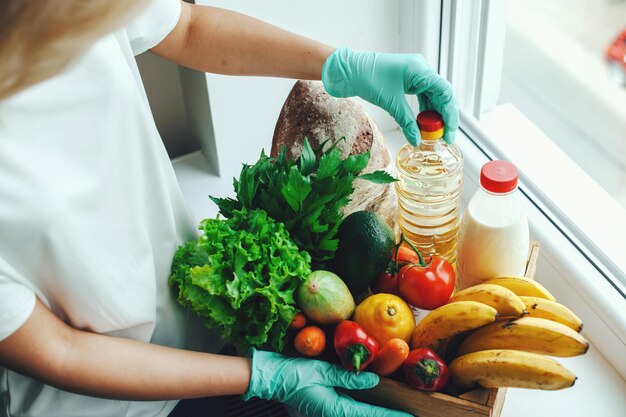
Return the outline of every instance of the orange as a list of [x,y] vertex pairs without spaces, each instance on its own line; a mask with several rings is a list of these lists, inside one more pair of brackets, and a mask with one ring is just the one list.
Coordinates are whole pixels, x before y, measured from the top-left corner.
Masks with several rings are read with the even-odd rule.
[[387,341],[393,338],[399,338],[409,343],[411,337],[416,325],[414,316],[412,311],[408,304],[399,297],[391,294],[380,293],[370,296],[357,306],[354,315],[354,321],[358,323],[368,335],[372,337],[378,342],[380,347],[384,346]]

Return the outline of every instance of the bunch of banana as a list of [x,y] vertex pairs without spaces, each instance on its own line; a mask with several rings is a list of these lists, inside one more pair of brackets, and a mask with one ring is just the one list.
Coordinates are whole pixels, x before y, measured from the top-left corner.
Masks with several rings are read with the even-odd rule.
[[503,286],[494,284],[480,284],[455,293],[446,305],[432,311],[418,324],[413,334],[412,343],[412,348],[427,347],[437,351],[441,347],[443,342],[457,334],[478,328],[502,318],[519,317],[527,313],[525,304],[515,292]]
[[492,307],[509,320],[492,322],[475,329],[461,342],[456,357],[449,366],[452,379],[462,389],[480,386],[487,388],[506,387],[517,387],[555,390],[572,386],[577,377],[555,360],[545,356],[569,357],[585,354],[590,344],[579,334],[583,324],[571,310],[556,302],[555,298],[548,290],[530,278],[513,276],[495,278],[457,293],[450,300],[457,302],[478,302]]

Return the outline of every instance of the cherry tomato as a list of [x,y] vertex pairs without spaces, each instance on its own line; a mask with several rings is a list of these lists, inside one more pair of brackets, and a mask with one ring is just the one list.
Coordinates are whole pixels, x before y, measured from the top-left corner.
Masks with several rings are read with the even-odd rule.
[[305,315],[303,313],[299,312],[293,316],[293,317],[292,321],[290,325],[290,329],[299,330],[303,328],[306,324],[307,320]]
[[397,251],[397,255],[391,260],[389,265],[386,270],[379,275],[371,287],[373,293],[383,293],[396,294],[398,293],[397,282],[397,276],[398,272],[404,264],[418,261],[418,256],[412,248],[402,245],[401,245]]
[[397,280],[398,286],[398,295],[411,305],[421,309],[432,310],[445,304],[449,299],[453,291],[455,283],[455,273],[453,268],[448,261],[438,256],[432,256],[428,262],[416,262],[406,265],[399,271]]
[[397,258],[396,256],[397,261],[401,263],[404,262],[409,262],[409,263],[418,261],[420,259],[419,258],[416,252],[411,248],[404,245],[401,245],[399,249],[398,248]]

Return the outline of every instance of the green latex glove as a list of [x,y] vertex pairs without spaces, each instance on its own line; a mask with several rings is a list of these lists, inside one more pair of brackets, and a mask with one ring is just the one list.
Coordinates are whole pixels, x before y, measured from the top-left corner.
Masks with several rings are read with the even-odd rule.
[[356,52],[346,48],[340,48],[333,52],[324,63],[322,71],[322,81],[329,95],[342,98],[357,96],[384,109],[391,114],[401,127],[409,143],[416,145],[421,141],[414,114],[406,100],[405,94],[417,94],[420,111],[434,110],[441,114],[444,122],[444,140],[448,143],[452,143],[458,126],[459,117],[453,90],[449,82],[436,73],[420,54],[389,54],[369,52]]
[[379,381],[378,375],[367,372],[356,373],[348,371],[326,362],[311,359],[291,358],[272,352],[259,351],[252,349],[252,373],[249,387],[243,398],[247,400],[254,397],[278,401],[290,406],[308,417],[412,417],[408,414],[358,402],[343,394],[336,391],[333,387],[340,387],[348,389],[365,389],[375,387]]

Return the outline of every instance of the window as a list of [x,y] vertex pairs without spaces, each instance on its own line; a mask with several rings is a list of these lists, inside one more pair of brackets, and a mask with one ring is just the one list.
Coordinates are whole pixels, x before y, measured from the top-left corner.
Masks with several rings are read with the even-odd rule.
[[626,85],[619,81],[619,74],[626,74],[626,39],[621,41],[621,62],[606,59],[607,50],[622,31],[626,31],[626,1],[593,0],[563,1],[512,0],[508,5],[500,90],[497,107],[510,103],[543,132],[621,205],[626,208]]
[[622,375],[626,374],[619,349],[626,342],[626,257],[621,253],[626,232],[626,87],[622,84],[621,71],[626,69],[626,61],[606,60],[607,49],[626,27],[626,1],[587,0],[546,2],[539,0],[477,0],[471,1],[443,0],[441,10],[439,72],[451,81],[457,93],[461,112],[461,147],[467,156],[466,184],[473,189],[472,178],[478,176],[479,165],[488,159],[508,159],[518,166],[520,173],[520,188],[527,197],[531,208],[531,232],[543,245],[545,279],[562,293],[564,302],[586,312],[594,323],[588,334]]
[[471,125],[484,137],[483,146],[493,157],[506,158],[516,163],[523,173],[522,180],[529,192],[533,192],[587,254],[594,257],[616,289],[625,295],[626,258],[621,255],[620,242],[626,234],[626,86],[621,83],[617,74],[626,69],[626,62],[609,61],[606,57],[607,49],[626,27],[622,18],[626,13],[626,2],[581,0],[575,1],[511,0],[507,2],[485,1],[444,1],[441,69],[455,85],[466,126]]

